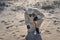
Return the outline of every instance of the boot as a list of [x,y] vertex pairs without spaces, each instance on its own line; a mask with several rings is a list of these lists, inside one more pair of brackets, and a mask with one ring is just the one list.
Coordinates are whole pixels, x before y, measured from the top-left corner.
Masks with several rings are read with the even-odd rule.
[[39,29],[40,28],[36,28],[36,33],[39,34],[40,34]]

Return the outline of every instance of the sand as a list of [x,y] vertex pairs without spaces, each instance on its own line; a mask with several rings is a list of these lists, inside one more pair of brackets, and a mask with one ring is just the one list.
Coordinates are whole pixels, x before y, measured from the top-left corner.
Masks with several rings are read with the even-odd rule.
[[[0,0],[0,40],[60,40],[60,1],[58,0],[16,0],[18,1],[14,0]],[[25,9],[30,8],[28,7],[37,8],[41,11],[39,12],[42,12],[45,16],[46,18],[44,20],[40,28],[40,33],[41,31],[40,35],[36,34],[36,35],[32,33],[28,33],[27,31],[28,31],[25,24],[25,16],[24,18]]]

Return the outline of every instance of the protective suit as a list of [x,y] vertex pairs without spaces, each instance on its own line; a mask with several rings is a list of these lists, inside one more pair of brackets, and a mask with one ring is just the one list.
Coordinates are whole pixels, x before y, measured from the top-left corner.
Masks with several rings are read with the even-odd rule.
[[43,19],[41,19],[45,16],[41,13],[40,13],[38,9],[34,9],[30,8],[25,12],[25,21],[28,31],[29,32],[33,32],[33,34],[36,30],[36,33],[40,34],[39,33],[39,28],[41,25],[43,21]]

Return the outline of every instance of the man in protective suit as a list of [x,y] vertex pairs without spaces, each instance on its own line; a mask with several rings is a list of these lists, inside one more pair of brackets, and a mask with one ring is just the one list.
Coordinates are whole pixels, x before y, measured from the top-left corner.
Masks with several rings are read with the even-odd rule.
[[28,31],[29,32],[33,32],[34,34],[36,30],[36,34],[40,34],[39,29],[39,28],[41,25],[43,21],[43,19],[41,19],[45,16],[41,13],[40,12],[38,9],[34,9],[30,8],[25,12],[25,21]]

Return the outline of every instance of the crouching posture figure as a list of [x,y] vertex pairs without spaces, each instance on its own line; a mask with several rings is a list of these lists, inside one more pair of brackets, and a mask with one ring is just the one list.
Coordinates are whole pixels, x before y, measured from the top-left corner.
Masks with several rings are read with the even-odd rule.
[[33,32],[33,34],[36,30],[36,34],[37,34],[41,33],[39,32],[39,28],[41,25],[43,21],[43,19],[41,19],[45,16],[43,14],[38,11],[40,10],[29,8],[31,9],[28,9],[25,13],[25,21],[28,31],[29,32]]

